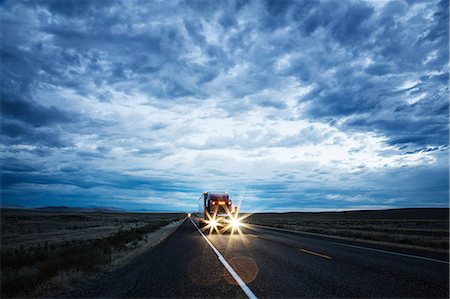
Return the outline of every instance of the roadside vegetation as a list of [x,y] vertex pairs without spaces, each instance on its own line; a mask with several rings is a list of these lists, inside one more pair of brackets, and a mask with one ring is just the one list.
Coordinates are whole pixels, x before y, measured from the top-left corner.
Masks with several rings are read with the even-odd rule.
[[248,218],[247,222],[255,224],[279,228],[333,236],[357,241],[361,241],[376,244],[438,252],[448,253],[449,247],[449,209],[398,209],[396,210],[374,211],[365,211],[310,213],[262,213],[254,214]]
[[76,214],[2,210],[1,243],[1,291],[2,297],[16,297],[45,295],[49,289],[56,286],[63,287],[109,269],[116,259],[151,241],[148,237],[160,228],[170,223],[183,219],[185,214],[155,214],[109,213],[76,213]]

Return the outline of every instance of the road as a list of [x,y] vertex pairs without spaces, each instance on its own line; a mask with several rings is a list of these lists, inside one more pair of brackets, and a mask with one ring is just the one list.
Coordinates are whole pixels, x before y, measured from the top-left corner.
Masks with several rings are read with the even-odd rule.
[[[335,297],[357,297],[448,298],[449,292],[448,280],[449,276],[449,263],[430,259],[424,259],[382,251],[376,251],[332,239],[270,230],[257,227],[245,229],[243,235],[209,235],[208,238],[249,289],[259,298],[292,297],[326,298]],[[219,260],[212,248],[200,234],[192,222],[187,219],[175,232],[159,245],[130,264],[94,282],[73,296],[78,297],[128,298],[163,297],[185,297],[246,298],[247,296]]]

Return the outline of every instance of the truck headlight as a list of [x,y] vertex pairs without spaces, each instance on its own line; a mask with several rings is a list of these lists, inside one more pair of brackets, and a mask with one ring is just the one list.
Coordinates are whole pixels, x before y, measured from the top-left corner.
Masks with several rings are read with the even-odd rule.
[[240,223],[239,219],[235,218],[232,218],[231,223],[231,224],[233,228],[238,228],[240,225]]

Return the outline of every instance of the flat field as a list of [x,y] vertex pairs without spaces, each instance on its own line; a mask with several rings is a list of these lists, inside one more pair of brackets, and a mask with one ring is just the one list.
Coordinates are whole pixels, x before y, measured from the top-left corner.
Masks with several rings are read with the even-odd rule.
[[449,209],[443,208],[416,208],[412,209],[400,209],[373,211],[320,212],[316,213],[307,212],[291,213],[258,213],[252,215],[245,221],[249,223],[318,234],[329,235],[346,239],[396,247],[433,251],[447,253],[449,248]]
[[51,212],[35,210],[1,209],[1,289],[2,297],[42,296],[49,296],[49,290],[59,287],[65,287],[91,275],[108,270],[120,260],[125,260],[125,257],[154,241],[153,237],[158,229],[169,224],[184,218],[186,214],[166,213],[147,213]]

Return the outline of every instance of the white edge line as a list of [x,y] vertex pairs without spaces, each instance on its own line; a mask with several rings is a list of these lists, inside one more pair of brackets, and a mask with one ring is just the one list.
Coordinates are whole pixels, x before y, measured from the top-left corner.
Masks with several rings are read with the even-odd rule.
[[194,222],[191,218],[189,218],[192,223],[196,228],[201,235],[206,241],[210,247],[211,247],[218,257],[219,260],[238,284],[243,291],[247,296],[249,298],[254,299],[258,299],[255,295],[239,276],[233,269],[221,254],[214,246],[211,242],[203,233]]
[[[326,241],[331,243],[338,244],[344,246],[362,249],[377,252],[389,254],[401,256],[418,259],[435,262],[447,264],[450,264],[450,262],[442,260],[435,259],[421,256],[407,254],[391,251],[379,249],[368,247],[356,245],[349,244],[333,241]],[[330,235],[325,235],[306,232],[292,230],[275,228],[265,226],[257,225],[253,225],[262,229],[266,229],[278,231],[283,231],[290,232],[303,235],[311,235],[330,238],[334,237]]]

